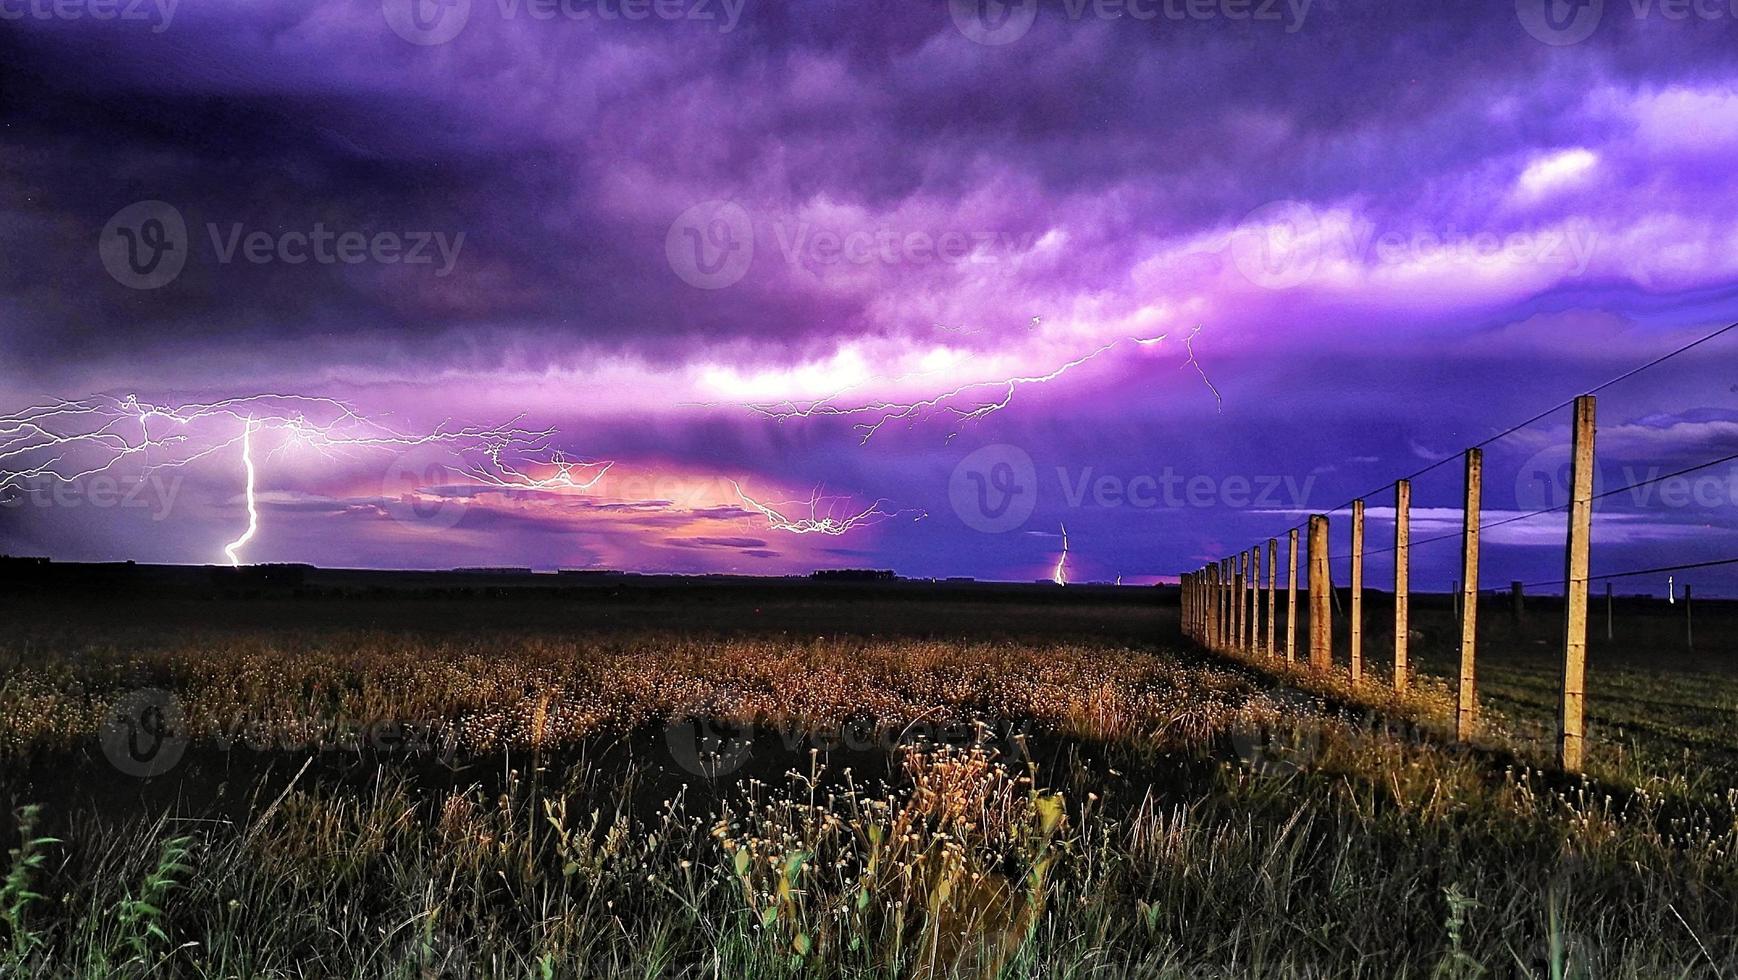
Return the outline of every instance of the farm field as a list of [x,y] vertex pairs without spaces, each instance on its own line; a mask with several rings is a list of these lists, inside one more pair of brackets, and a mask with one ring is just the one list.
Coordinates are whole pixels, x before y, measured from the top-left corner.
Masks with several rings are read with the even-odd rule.
[[[1589,772],[1621,782],[1642,782],[1666,773],[1715,793],[1738,782],[1738,635],[1738,608],[1727,602],[1700,602],[1693,648],[1687,641],[1683,606],[1650,599],[1626,598],[1616,602],[1610,615],[1611,637],[1606,637],[1607,613],[1603,599],[1596,599],[1589,639]],[[1499,719],[1502,739],[1519,752],[1553,759],[1560,691],[1562,610],[1559,597],[1533,597],[1517,617],[1507,596],[1486,596],[1480,601],[1478,670],[1481,705]],[[1459,625],[1447,596],[1428,596],[1413,605],[1411,655],[1414,672],[1440,685],[1452,685],[1459,663]],[[1367,598],[1365,632],[1366,673],[1375,685],[1389,684],[1392,674],[1392,600],[1380,593]],[[1348,658],[1345,618],[1336,616],[1336,665],[1343,673]],[[1307,616],[1300,616],[1300,630],[1307,628]]]
[[1590,702],[1599,743],[1621,727],[1627,748],[1597,754],[1589,782],[1549,771],[1536,729],[1548,718],[1555,666],[1547,647],[1486,644],[1487,741],[1469,748],[1445,741],[1437,650],[1422,644],[1425,681],[1410,699],[1209,657],[1179,640],[1174,594],[1150,589],[831,589],[793,585],[759,590],[697,586],[566,595],[345,591],[296,596],[123,598],[100,605],[42,595],[11,602],[0,657],[0,792],[8,812],[0,974],[40,976],[313,977],[1055,977],[1721,977],[1738,968],[1738,780],[1729,751],[1733,680],[1720,658],[1595,648]]

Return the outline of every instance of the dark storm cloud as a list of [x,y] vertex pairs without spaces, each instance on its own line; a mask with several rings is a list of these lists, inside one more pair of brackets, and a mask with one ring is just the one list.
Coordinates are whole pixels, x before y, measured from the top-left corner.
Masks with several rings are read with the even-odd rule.
[[[691,499],[649,479],[645,491],[576,502],[494,493],[447,536],[392,520],[373,471],[351,486],[268,497],[259,553],[339,563],[493,561],[673,566],[717,550],[794,564],[819,557],[924,571],[1046,576],[1062,521],[1084,574],[1151,573],[1268,529],[1280,507],[1104,507],[1067,499],[1081,477],[1318,478],[1303,506],[1323,507],[1478,438],[1682,341],[1732,311],[1738,205],[1729,162],[1738,151],[1737,20],[1677,22],[1644,5],[1612,4],[1586,40],[1555,46],[1528,32],[1514,4],[1284,2],[1278,20],[1234,19],[1235,3],[1181,5],[1044,2],[1027,35],[1000,47],[969,41],[946,3],[748,3],[737,23],[537,19],[506,0],[474,0],[461,33],[442,45],[413,45],[392,32],[380,2],[184,2],[157,23],[0,17],[0,389],[10,404],[94,390],[326,390],[413,420],[528,413],[632,476],[667,473]],[[764,420],[735,403],[832,395],[910,401],[967,381],[1046,372],[1100,343],[1170,333],[1150,357],[1110,359],[950,436],[947,419],[887,427],[867,448],[849,419]],[[237,457],[202,471],[185,512],[198,531],[70,510],[3,514],[5,546],[83,555],[138,552],[206,561],[239,530]],[[1705,364],[1673,375],[1676,387],[1610,403],[1637,458],[1678,463],[1727,436],[1730,383]],[[929,512],[930,520],[887,523],[840,548],[788,549],[727,491],[737,477],[768,500],[816,487]],[[947,490],[953,469],[972,447],[1016,444],[1033,458],[1043,492],[1023,535],[968,530]],[[98,235],[124,207],[166,201],[188,228],[186,268],[156,288],[131,288],[104,265]],[[666,253],[688,208],[714,200],[743,207],[754,257],[737,279],[695,285]],[[1306,275],[1276,285],[1245,265],[1233,239],[1251,213],[1285,200],[1304,206]],[[983,236],[984,264],[937,258],[938,239]],[[1176,342],[1199,322],[1198,362],[1220,393],[1183,364]],[[1660,518],[1674,530],[1730,511],[1689,508]],[[274,460],[261,479],[282,495],[290,464]],[[482,491],[441,486],[429,493],[471,503]],[[346,234],[361,259],[325,261]],[[1488,256],[1473,234],[1528,253]]]
[[[185,4],[162,33],[126,23],[12,21],[3,25],[4,148],[10,174],[0,216],[6,353],[52,375],[61,362],[173,356],[228,364],[262,352],[311,374],[352,363],[386,373],[572,364],[601,349],[677,361],[698,341],[827,340],[878,327],[865,292],[819,289],[799,270],[774,268],[729,291],[687,289],[661,261],[667,223],[689,202],[732,196],[794,211],[817,197],[885,216],[906,202],[957,199],[1003,180],[1033,198],[979,214],[936,214],[937,229],[966,222],[1014,235],[1075,224],[1080,260],[1054,273],[1088,289],[1117,285],[1139,257],[1118,243],[1223,223],[1272,198],[1331,199],[1357,191],[1374,211],[1407,209],[1423,180],[1515,151],[1589,137],[1581,100],[1596,85],[1705,79],[1729,73],[1734,50],[1699,30],[1662,31],[1615,16],[1574,55],[1536,42],[1510,17],[1443,3],[1314,3],[1298,27],[1260,22],[1099,19],[1092,5],[1046,5],[1018,45],[988,48],[965,40],[942,5],[752,4],[729,35],[694,25],[535,22],[480,1],[459,38],[425,49],[393,37],[374,3]],[[436,265],[223,262],[220,242],[239,226],[247,232],[464,235],[449,274]],[[104,275],[93,242],[119,208],[145,198],[171,202],[186,216],[193,253],[186,272],[162,290],[127,290]],[[1492,96],[1515,104],[1493,123]]]

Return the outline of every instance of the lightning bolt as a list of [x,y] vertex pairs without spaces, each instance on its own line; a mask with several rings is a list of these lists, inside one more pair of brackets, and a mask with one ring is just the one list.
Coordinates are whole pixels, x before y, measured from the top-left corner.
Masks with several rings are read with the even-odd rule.
[[[1163,334],[1151,338],[1127,337],[1112,341],[1039,374],[970,382],[929,397],[911,401],[876,400],[859,403],[840,403],[843,391],[810,401],[747,402],[739,406],[761,416],[778,422],[819,417],[863,418],[852,427],[865,445],[885,426],[903,421],[910,426],[939,413],[951,418],[952,425],[946,438],[950,440],[965,426],[1009,407],[1021,387],[1045,384],[1123,345],[1153,346],[1167,339]],[[1193,363],[1193,345],[1189,346],[1190,360],[1184,364]]]
[[1193,366],[1214,397],[1218,413],[1223,415],[1223,400],[1219,391],[1204,371],[1196,358],[1192,343],[1194,336],[1202,330],[1198,326],[1183,340],[1189,357],[1181,367]]
[[[786,502],[770,505],[751,498],[736,481],[731,481],[731,486],[743,504],[766,519],[770,529],[796,534],[842,535],[854,529],[915,513],[914,521],[923,520],[928,514],[920,510],[899,509],[887,510],[892,504],[882,497],[862,510],[839,512],[839,506],[845,498],[822,494],[817,487],[808,501],[794,504]],[[778,508],[794,507],[807,507],[807,516],[788,516]]]
[[242,457],[245,473],[245,496],[248,524],[244,533],[223,549],[229,558],[233,567],[239,567],[238,549],[254,537],[258,528],[258,515],[256,501],[256,472],[251,453],[251,435],[253,424],[251,418],[244,421],[244,427],[242,439]]
[[1052,581],[1059,586],[1066,586],[1068,582],[1066,564],[1069,552],[1068,536],[1065,525],[1059,524],[1061,530],[1062,550],[1057,559],[1053,572]]
[[145,472],[184,467],[240,446],[248,517],[247,533],[223,549],[231,564],[239,564],[239,551],[258,531],[256,448],[257,436],[271,430],[279,439],[264,459],[269,462],[294,449],[308,449],[327,459],[352,458],[363,452],[404,451],[423,446],[444,446],[461,462],[461,475],[479,485],[533,490],[588,489],[597,483],[614,463],[570,456],[550,446],[559,433],[553,428],[532,428],[522,424],[523,415],[494,425],[455,424],[451,419],[421,433],[406,432],[362,415],[348,403],[327,397],[268,392],[186,404],[155,404],[134,395],[55,399],[0,418],[0,491],[32,492],[32,482],[70,483],[113,470],[127,461],[138,461]]
[[[986,381],[971,382],[930,397],[911,402],[877,401],[855,405],[838,405],[830,397],[800,407],[788,402],[746,405],[750,410],[777,421],[818,416],[872,417],[852,427],[860,436],[860,444],[866,444],[887,424],[903,421],[913,424],[939,411],[951,413],[954,424],[948,435],[949,440],[965,425],[1007,408],[1020,387],[1047,383],[1127,342],[1143,345],[1155,344],[1165,339],[1161,336],[1152,338],[1128,338],[1111,342],[1041,374]],[[1000,391],[999,397],[967,396],[985,390]],[[968,402],[968,408],[954,402]]]

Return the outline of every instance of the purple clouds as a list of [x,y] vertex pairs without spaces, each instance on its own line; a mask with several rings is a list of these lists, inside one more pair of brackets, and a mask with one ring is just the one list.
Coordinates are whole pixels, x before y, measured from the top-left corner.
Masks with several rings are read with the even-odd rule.
[[[250,559],[417,566],[512,564],[800,571],[817,564],[878,564],[917,574],[1043,577],[1067,523],[1074,579],[1168,575],[1409,470],[1737,317],[1738,195],[1728,175],[1738,144],[1738,20],[1639,4],[1538,4],[1061,2],[1026,5],[486,0],[160,4],[110,19],[0,0],[0,256],[0,412],[95,391],[185,402],[265,391],[331,396],[412,431],[524,417],[573,455],[613,461],[614,492],[541,494],[437,482],[411,490],[466,501],[461,521],[435,529],[391,518],[393,452],[364,453],[339,465],[286,452],[260,469],[262,522]],[[235,459],[194,466],[167,519],[89,508],[0,508],[0,549],[77,556],[212,562],[245,522]],[[1600,411],[1613,466],[1672,470],[1738,421],[1729,343],[1612,392]],[[1626,565],[1692,549],[1738,554],[1738,498],[1671,508],[1657,498],[1631,504],[1610,560]],[[954,468],[974,449],[1013,445],[1032,460],[1034,512],[1018,534],[975,532],[949,497]],[[825,493],[930,517],[877,523],[834,538],[782,533],[728,492],[731,479],[787,502]],[[1166,473],[1212,483],[1211,506],[1099,502],[1070,492],[1087,475],[1162,484]],[[175,274],[137,289],[149,242],[104,234],[125,207],[163,201]],[[1565,437],[1560,424],[1491,459],[1491,496],[1524,496],[1518,468]],[[1231,503],[1226,481],[1313,477],[1309,500]],[[1545,532],[1507,545],[1518,578],[1543,578],[1556,561]],[[925,405],[862,442],[856,408]],[[1044,376],[1110,344],[1108,351],[1006,400],[996,381]]]

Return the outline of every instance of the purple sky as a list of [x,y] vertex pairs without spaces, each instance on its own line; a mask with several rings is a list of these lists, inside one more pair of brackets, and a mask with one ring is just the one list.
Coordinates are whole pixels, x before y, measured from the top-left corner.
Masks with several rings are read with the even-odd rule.
[[[1738,318],[1738,5],[1524,0],[1517,4],[1110,0],[1013,5],[652,0],[180,0],[0,0],[0,451],[13,484],[0,511],[0,551],[70,558],[216,563],[249,523],[239,417],[144,421],[146,434],[185,441],[105,459],[140,436],[137,418],[27,412],[51,399],[103,394],[168,406],[269,394],[340,400],[369,422],[311,409],[298,428],[269,400],[240,403],[271,418],[250,436],[258,526],[240,560],[418,568],[489,564],[784,573],[829,566],[888,566],[910,575],[1047,578],[1067,526],[1072,579],[1150,581],[1254,543]],[[1601,394],[1600,467],[1607,490],[1738,451],[1738,331]],[[1738,556],[1738,463],[1602,500],[1595,527],[1594,572]],[[1561,503],[1567,410],[1487,449],[1486,521]],[[1485,584],[1560,575],[1563,520],[1558,514],[1489,531]],[[405,437],[513,421],[558,432],[506,472],[475,442],[358,441],[387,430]],[[1448,463],[1416,484],[1416,535],[1458,528],[1459,464]],[[1420,550],[1414,580],[1431,589],[1453,577],[1453,544]],[[547,460],[551,449],[601,465],[565,482]],[[1738,591],[1738,573],[1681,575],[1711,594]],[[1373,543],[1388,537],[1386,490],[1370,499]],[[804,533],[813,495],[822,516],[867,518]],[[112,441],[46,444],[111,422]],[[1619,582],[1619,591],[1663,590],[1654,576]]]

